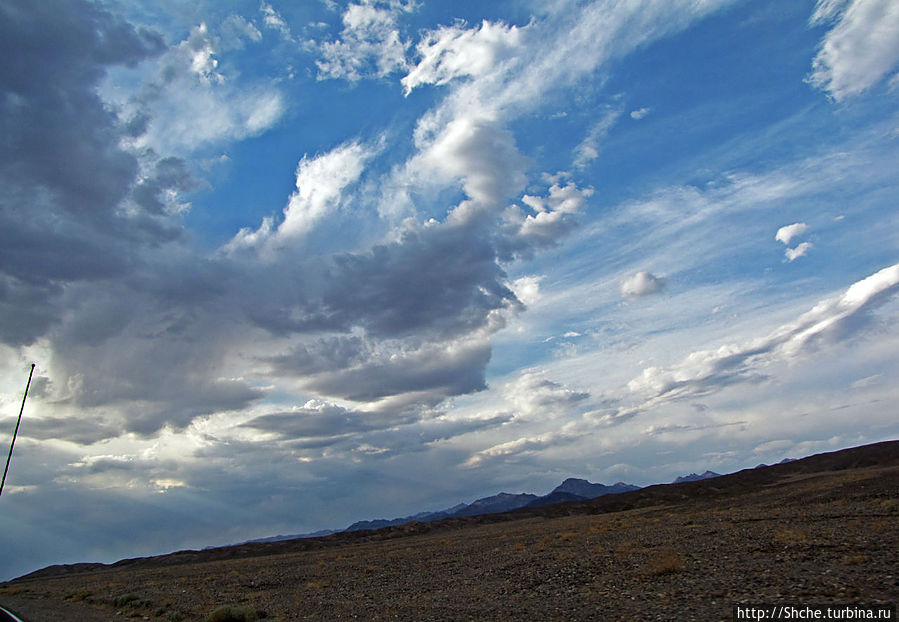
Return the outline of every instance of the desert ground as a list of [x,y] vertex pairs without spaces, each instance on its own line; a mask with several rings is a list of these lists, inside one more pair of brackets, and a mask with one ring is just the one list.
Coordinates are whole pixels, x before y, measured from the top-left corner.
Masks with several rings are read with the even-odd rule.
[[[653,487],[589,501],[466,519],[455,519],[319,538],[249,545],[124,561],[112,566],[53,567],[0,585],[0,603],[29,621],[62,620],[102,621],[123,619],[203,621],[208,619],[335,620],[731,620],[734,604],[769,603],[827,604],[834,603],[896,604],[899,594],[899,444],[893,441],[697,482]],[[232,617],[211,613],[226,605],[234,605]]]

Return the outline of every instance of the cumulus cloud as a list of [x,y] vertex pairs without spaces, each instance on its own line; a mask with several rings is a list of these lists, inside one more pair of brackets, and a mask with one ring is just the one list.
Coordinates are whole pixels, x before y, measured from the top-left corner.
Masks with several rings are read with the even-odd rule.
[[564,186],[554,183],[549,189],[547,197],[524,195],[521,200],[529,210],[516,205],[509,206],[503,213],[503,226],[507,237],[503,242],[503,256],[509,258],[517,256],[530,257],[535,251],[554,245],[577,224],[576,217],[583,211],[587,200],[594,192],[592,188],[578,189],[574,183],[569,183]]
[[419,138],[421,152],[408,163],[406,175],[412,178],[431,175],[447,183],[459,180],[465,192],[478,206],[495,207],[524,187],[527,180],[525,173],[528,162],[519,152],[513,134],[495,122],[481,116],[479,110],[467,111],[438,128],[434,136],[429,139]]
[[342,16],[343,29],[338,40],[320,44],[321,60],[316,61],[320,78],[340,78],[355,81],[368,76],[383,77],[406,67],[405,54],[409,44],[402,40],[397,25],[399,15],[413,10],[415,6],[413,2],[367,0],[360,3],[350,3]]
[[899,7],[891,0],[819,0],[810,21],[814,26],[833,22],[833,26],[825,35],[813,63],[809,81],[838,101],[861,93],[879,82],[893,70],[899,62],[899,37],[895,36],[899,28]]
[[781,242],[788,246],[793,238],[805,232],[808,228],[806,223],[802,222],[799,222],[784,226],[778,229],[775,236],[775,240]]
[[278,228],[279,235],[285,238],[297,236],[309,231],[317,221],[326,216],[328,212],[338,207],[343,190],[352,183],[358,180],[363,171],[365,162],[373,155],[372,150],[367,149],[358,143],[354,142],[343,145],[324,155],[313,158],[304,157],[297,166],[296,177],[296,192],[292,194],[284,211],[284,219]]
[[652,111],[652,109],[648,107],[641,107],[643,108],[636,109],[630,112],[630,117],[635,120],[640,120],[644,118],[649,115]]
[[504,387],[503,392],[506,401],[519,418],[537,418],[545,420],[563,414],[573,407],[589,398],[590,394],[586,392],[576,391],[557,382],[548,379],[540,372],[525,372]]
[[270,247],[284,245],[311,232],[319,222],[340,208],[345,189],[358,180],[363,172],[366,161],[374,155],[375,151],[356,142],[348,142],[326,153],[312,157],[304,156],[296,167],[296,191],[291,195],[283,212],[283,217],[276,227],[272,219],[268,218],[255,230],[248,228],[241,229],[225,247],[229,252],[244,248],[259,248],[266,244]]
[[[775,239],[788,246],[795,237],[804,233],[809,228],[803,221],[780,227],[775,235]],[[785,249],[785,257],[789,263],[805,255],[812,248],[813,244],[809,242],[802,242],[795,247]]]
[[622,280],[620,287],[620,292],[623,297],[632,298],[640,297],[660,292],[665,286],[665,279],[656,276],[646,271],[640,271]]

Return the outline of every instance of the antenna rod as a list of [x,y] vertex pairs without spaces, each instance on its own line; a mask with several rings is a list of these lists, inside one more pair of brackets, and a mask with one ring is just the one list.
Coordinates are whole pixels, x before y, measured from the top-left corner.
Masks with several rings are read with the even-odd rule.
[[13,451],[14,445],[18,431],[24,409],[25,403],[35,367],[35,363],[32,363],[22,402],[10,448],[4,471],[0,485],[0,495],[2,495],[3,484],[4,485]]

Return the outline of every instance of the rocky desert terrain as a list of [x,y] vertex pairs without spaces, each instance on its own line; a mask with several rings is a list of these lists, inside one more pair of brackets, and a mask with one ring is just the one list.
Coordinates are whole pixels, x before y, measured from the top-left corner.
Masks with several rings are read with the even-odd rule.
[[[899,440],[814,456],[794,462],[740,472],[708,480],[656,486],[586,501],[477,517],[458,518],[308,539],[253,544],[124,561],[111,565],[88,564],[48,568],[0,586],[0,603],[29,621],[62,620],[102,621],[129,618],[164,621],[253,620],[731,620],[734,604],[761,603],[897,603],[899,591]],[[222,606],[233,605],[229,618]]]

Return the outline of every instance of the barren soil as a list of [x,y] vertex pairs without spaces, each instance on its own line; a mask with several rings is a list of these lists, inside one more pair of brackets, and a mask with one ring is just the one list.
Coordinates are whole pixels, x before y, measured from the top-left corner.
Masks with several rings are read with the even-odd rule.
[[734,603],[897,603],[899,589],[899,442],[890,442],[694,483],[655,487],[585,502],[516,512],[279,543],[251,545],[125,561],[111,567],[55,567],[0,586],[0,602],[30,621],[142,619],[200,621],[221,604],[242,604],[272,620],[731,620]]

